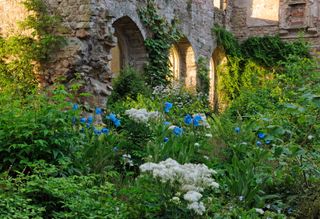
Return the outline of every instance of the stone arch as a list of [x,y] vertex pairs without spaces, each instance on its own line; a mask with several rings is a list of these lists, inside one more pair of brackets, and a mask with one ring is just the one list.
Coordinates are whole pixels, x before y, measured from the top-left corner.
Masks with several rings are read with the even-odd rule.
[[227,60],[225,52],[222,47],[217,47],[213,52],[212,56],[210,60],[210,72],[209,76],[210,80],[210,85],[209,98],[210,102],[212,105],[215,112],[219,112],[221,107],[219,103],[218,86],[219,74],[218,76],[217,71],[219,68],[220,67],[227,62]]
[[191,44],[187,38],[182,38],[179,42],[175,44],[175,48],[176,46],[178,53],[179,51],[180,62],[179,67],[180,65],[179,76],[179,81],[184,84],[188,87],[191,88],[195,88],[197,84],[197,73],[196,56],[195,52]]
[[128,16],[124,16],[114,21],[112,25],[114,29],[114,34],[117,39],[117,43],[115,47],[111,51],[112,58],[111,61],[111,67],[112,71],[116,74],[123,68],[126,66],[131,66],[138,70],[142,71],[147,59],[147,53],[146,49],[144,45],[144,38],[139,28],[135,22]]
[[173,75],[173,80],[179,82],[181,77],[180,76],[180,55],[178,50],[176,46],[174,44],[170,49],[169,54],[170,70],[172,71]]

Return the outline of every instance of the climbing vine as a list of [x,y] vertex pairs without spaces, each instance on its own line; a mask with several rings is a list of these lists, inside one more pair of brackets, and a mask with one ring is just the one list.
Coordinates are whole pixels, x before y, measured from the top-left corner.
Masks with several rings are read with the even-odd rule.
[[210,69],[208,68],[209,64],[208,60],[206,58],[202,57],[201,56],[198,60],[197,65],[197,74],[199,82],[198,84],[197,91],[202,93],[206,96],[210,95],[209,94],[210,88],[210,80],[209,75]]
[[284,42],[277,36],[250,37],[242,43],[240,44],[233,34],[221,27],[215,26],[213,31],[217,38],[217,44],[224,48],[228,62],[222,66],[219,67],[217,72],[219,80],[217,89],[219,93],[224,95],[220,99],[223,105],[226,105],[239,96],[242,89],[250,90],[256,87],[256,83],[264,83],[267,74],[274,71],[276,69],[282,68],[281,63],[285,62],[289,57],[294,56],[309,58],[309,49],[308,44],[300,40],[292,42]]
[[149,62],[145,69],[146,80],[148,84],[152,87],[159,85],[165,85],[169,84],[173,75],[170,69],[169,56],[169,51],[172,45],[179,40],[182,36],[181,32],[177,28],[177,21],[178,20],[174,19],[171,24],[164,18],[158,13],[157,7],[154,0],[147,0],[146,5],[138,10],[139,16],[142,21],[152,34],[153,35],[145,40],[145,45],[149,55]]
[[49,13],[45,4],[42,0],[24,0],[23,4],[27,11],[30,12],[26,19],[20,23],[21,30],[28,30],[29,34],[18,34],[5,38],[0,38],[0,91],[9,90],[20,95],[32,91],[39,83],[37,75],[41,70],[39,66],[49,60],[50,56],[58,49],[62,46],[64,41],[63,37],[56,34],[54,30],[59,26],[60,20],[58,16],[54,16]]

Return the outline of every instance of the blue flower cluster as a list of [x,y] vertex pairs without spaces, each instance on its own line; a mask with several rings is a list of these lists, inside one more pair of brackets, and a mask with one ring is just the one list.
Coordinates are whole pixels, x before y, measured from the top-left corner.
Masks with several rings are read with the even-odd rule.
[[[257,137],[262,140],[264,139],[265,139],[265,143],[265,144],[269,145],[271,142],[271,140],[267,139],[264,138],[266,138],[266,134],[260,131],[259,133],[258,131]],[[263,145],[263,142],[259,140],[256,142],[256,144],[259,148],[260,147]]]
[[193,123],[193,125],[197,127],[201,125],[201,123],[199,122],[203,121],[203,118],[199,115],[195,115],[193,118],[191,115],[187,114],[184,118],[184,120],[185,124],[189,125]]
[[121,120],[118,119],[115,114],[111,113],[107,116],[106,115],[106,119],[111,120],[113,123],[115,127],[119,127],[121,124]]

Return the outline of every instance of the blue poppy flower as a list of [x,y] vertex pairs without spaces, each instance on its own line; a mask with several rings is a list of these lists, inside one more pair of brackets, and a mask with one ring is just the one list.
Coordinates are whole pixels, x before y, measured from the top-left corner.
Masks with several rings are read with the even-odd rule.
[[187,114],[184,118],[184,120],[185,124],[190,125],[191,124],[193,120],[191,116],[192,115]]
[[236,133],[240,133],[240,127],[237,127],[234,129]]
[[114,123],[115,127],[119,127],[121,125],[121,121],[118,119],[114,121]]
[[105,117],[113,122],[115,122],[117,119],[115,114],[111,113],[107,116]]
[[90,124],[93,122],[93,117],[91,116],[89,116],[87,120],[87,123]]
[[109,133],[109,129],[105,128],[102,128],[101,132],[105,134],[108,134]]
[[81,124],[82,123],[84,123],[88,120],[84,117],[80,119]]
[[258,147],[262,146],[262,142],[261,141],[257,141],[256,144]]
[[95,113],[98,115],[102,114],[102,109],[97,107],[95,110]]
[[265,134],[263,132],[259,132],[258,134],[258,138],[263,139],[265,138]]
[[169,126],[171,123],[167,121],[166,120],[163,124],[166,126]]
[[165,143],[169,141],[169,138],[167,137],[165,137],[164,140]]
[[202,117],[200,115],[196,115],[195,117],[194,115],[193,121],[193,125],[197,127],[198,126],[200,126],[200,123],[198,122],[202,121]]
[[164,112],[165,111],[167,113],[169,113],[170,110],[173,106],[173,104],[169,102],[165,102]]
[[74,104],[73,106],[73,110],[78,110],[79,107],[78,104]]
[[106,117],[106,118],[112,121],[115,126],[115,127],[119,127],[121,124],[121,120],[117,119],[115,114],[111,113],[107,116]]
[[174,127],[173,132],[176,136],[178,136],[182,135],[183,131],[183,129],[179,127]]
[[268,146],[271,142],[271,140],[266,140],[265,144],[266,143]]
[[102,131],[95,128],[94,131],[95,134],[97,135],[101,135],[102,132],[100,132]]

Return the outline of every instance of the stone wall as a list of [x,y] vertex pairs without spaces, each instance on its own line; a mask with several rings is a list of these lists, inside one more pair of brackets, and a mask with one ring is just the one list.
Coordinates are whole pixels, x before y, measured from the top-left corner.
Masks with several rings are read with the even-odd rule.
[[[132,65],[141,70],[149,58],[142,42],[151,34],[140,21],[137,10],[145,4],[146,0],[45,0],[51,13],[61,16],[62,20],[61,26],[57,28],[58,33],[66,37],[67,45],[52,57],[51,61],[44,68],[43,79],[49,86],[63,76],[70,83],[83,83],[82,92],[92,92],[93,96],[81,100],[91,105],[105,106],[106,98],[112,92],[111,81],[114,76],[111,70],[112,50],[116,45],[125,52],[118,54],[124,64]],[[218,24],[233,32],[241,41],[251,36],[280,34],[283,39],[293,39],[297,37],[299,31],[306,30],[305,38],[313,43],[315,50],[320,48],[319,35],[320,21],[319,0],[236,0],[232,1],[220,0],[219,8],[215,8],[212,0],[157,0],[156,2],[162,15],[170,22],[176,17],[179,21],[179,27],[184,35],[184,42],[176,46],[181,53],[181,59],[186,60],[191,57],[194,63],[202,56],[211,60],[213,52],[216,47],[216,41],[211,31],[214,24]],[[16,21],[24,18],[26,13],[20,4],[21,0],[0,0],[0,34],[4,36],[17,30],[15,25]],[[182,62],[180,71],[188,68],[187,63]],[[187,50],[192,51],[192,55],[187,56]],[[190,68],[194,74],[194,64]]]
[[314,47],[320,46],[319,40],[320,22],[319,16],[320,14],[320,0],[267,0],[269,1],[261,0],[235,0],[232,7],[231,29],[235,36],[241,40],[243,40],[251,36],[274,35],[280,35],[281,38],[290,40],[291,39],[297,39],[301,32],[304,32],[303,38],[312,43]]
[[27,14],[24,7],[21,3],[21,0],[0,0],[0,35],[4,36],[4,37],[17,33],[21,32],[17,26],[17,22],[20,21],[24,20],[24,19],[27,15]]

